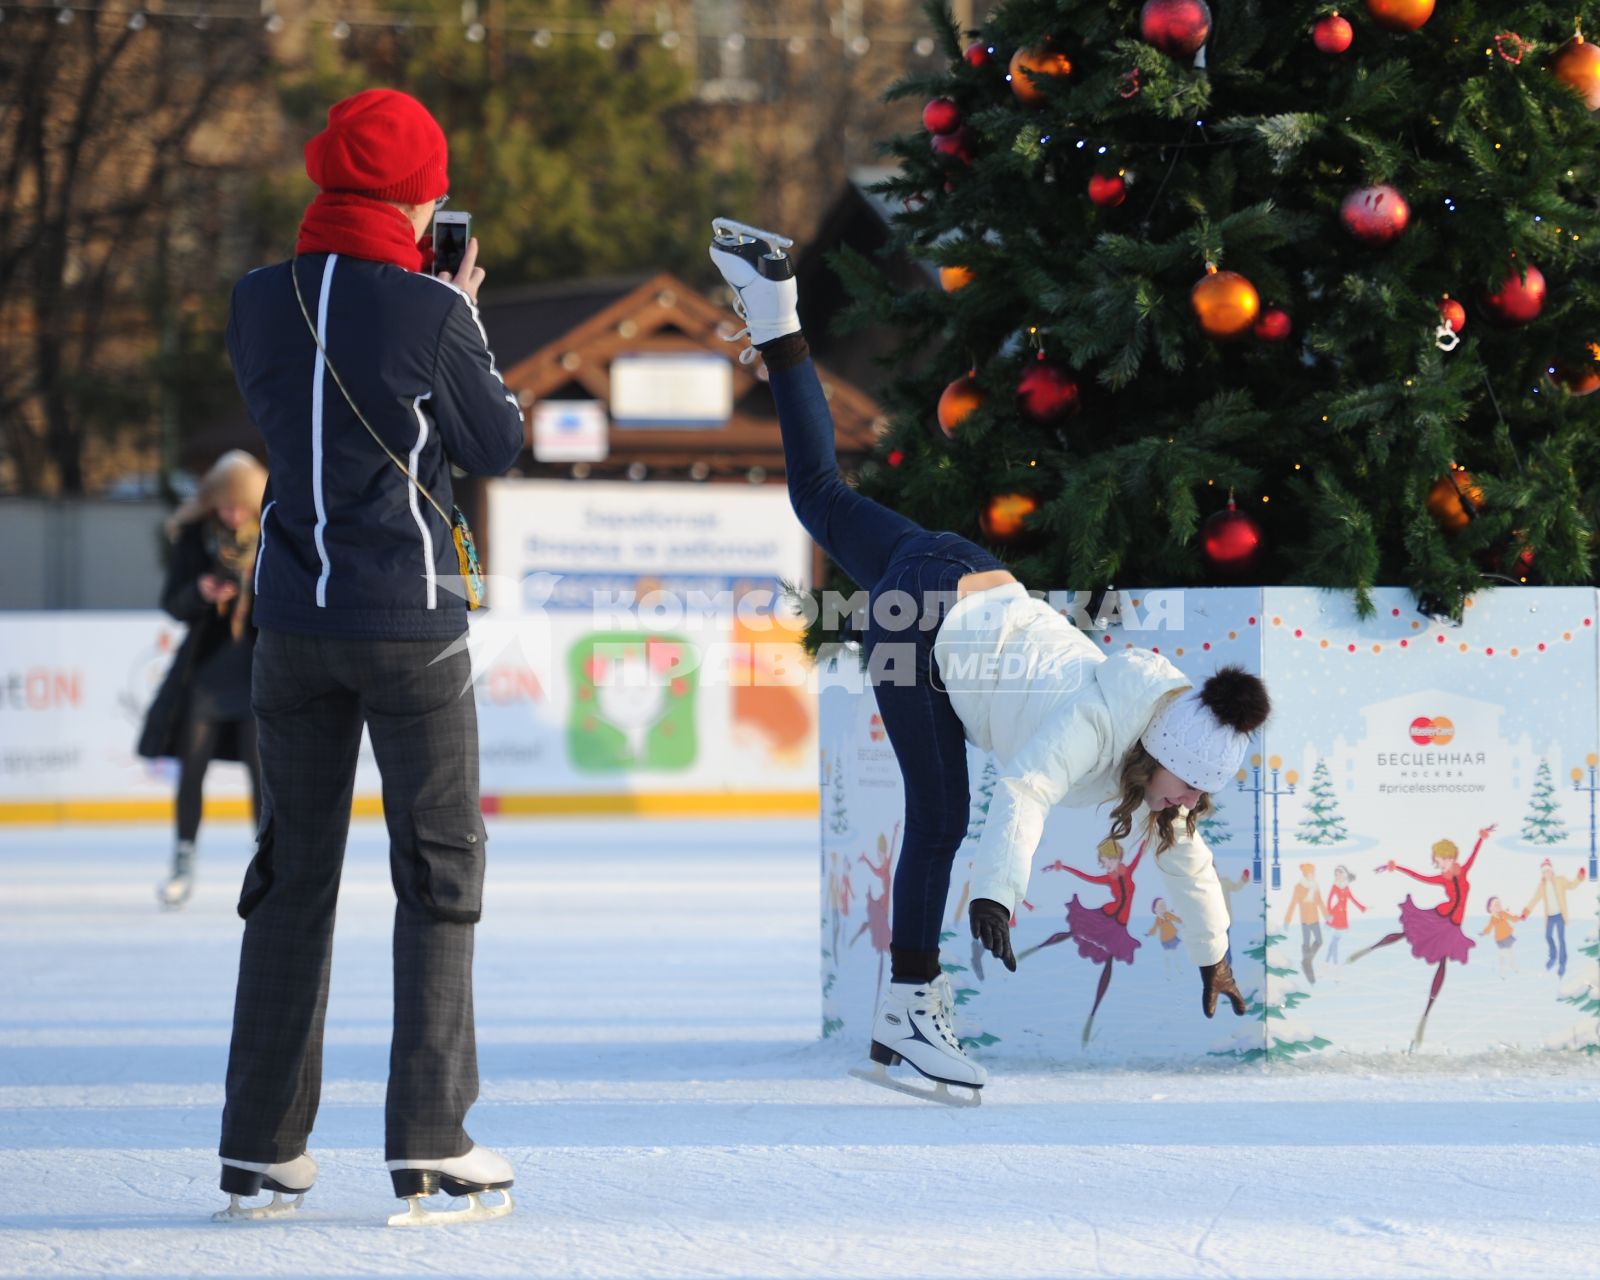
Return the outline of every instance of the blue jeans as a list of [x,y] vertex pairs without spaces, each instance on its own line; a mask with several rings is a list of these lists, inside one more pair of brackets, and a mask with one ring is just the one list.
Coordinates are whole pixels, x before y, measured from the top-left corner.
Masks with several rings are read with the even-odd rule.
[[1553,913],[1547,917],[1546,937],[1548,952],[1547,968],[1559,964],[1560,973],[1563,977],[1567,964],[1567,948],[1564,916],[1559,913]]
[[[826,553],[869,593],[870,620],[864,637],[868,664],[884,726],[902,772],[905,797],[904,835],[893,883],[891,930],[893,948],[937,953],[954,858],[969,826],[969,786],[964,728],[939,680],[932,654],[937,631],[964,575],[1005,568],[991,553],[953,533],[927,531],[909,519],[853,491],[839,476],[834,446],[834,425],[810,359],[790,368],[769,370],[785,449],[788,489],[797,518]],[[914,617],[895,606],[914,601]]]

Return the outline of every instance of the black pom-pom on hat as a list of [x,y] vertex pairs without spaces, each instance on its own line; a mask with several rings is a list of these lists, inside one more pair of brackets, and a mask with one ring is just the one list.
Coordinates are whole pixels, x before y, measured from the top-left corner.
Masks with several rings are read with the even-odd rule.
[[1200,700],[1219,722],[1244,735],[1254,732],[1270,716],[1271,704],[1265,685],[1258,677],[1238,667],[1226,667],[1219,670],[1206,680],[1200,691]]

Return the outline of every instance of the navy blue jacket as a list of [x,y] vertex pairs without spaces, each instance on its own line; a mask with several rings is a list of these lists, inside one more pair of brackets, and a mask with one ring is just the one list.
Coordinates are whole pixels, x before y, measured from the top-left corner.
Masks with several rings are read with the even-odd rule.
[[[365,430],[329,372],[296,300],[288,262],[250,272],[235,286],[226,345],[249,414],[267,442],[269,472],[255,572],[253,616],[259,627],[297,633],[392,639],[453,639],[466,627],[466,609],[451,528]],[[451,464],[470,474],[499,475],[510,467],[524,444],[522,412],[499,376],[474,304],[457,288],[397,266],[335,254],[313,253],[298,258],[300,290],[333,367],[373,428],[446,510],[452,511]]]

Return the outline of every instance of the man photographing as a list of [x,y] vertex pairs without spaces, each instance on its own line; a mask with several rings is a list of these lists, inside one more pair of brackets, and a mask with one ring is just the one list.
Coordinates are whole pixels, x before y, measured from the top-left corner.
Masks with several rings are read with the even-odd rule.
[[[472,1198],[460,1217],[509,1212],[512,1166],[468,1137],[463,1120],[478,1091],[471,965],[484,868],[476,715],[465,647],[440,657],[464,632],[475,560],[452,519],[450,464],[474,474],[503,474],[524,445],[522,412],[498,374],[477,314],[477,241],[470,241],[455,277],[427,275],[421,240],[448,192],[446,136],[421,103],[393,90],[368,90],[336,104],[305,152],[308,174],[321,191],[305,213],[293,260],[250,272],[235,288],[227,344],[244,403],[267,444],[271,466],[252,585],[257,639],[252,700],[259,727],[264,802],[256,849],[238,906],[245,923],[220,1148],[231,1216],[262,1216],[310,1188],[317,1169],[306,1148],[318,1107],[334,916],[362,727],[367,725],[381,775],[395,891],[393,1036],[386,1113],[386,1159],[408,1221],[426,1220],[421,1198],[437,1190]],[[271,1206],[239,1205],[264,1188],[275,1193]],[[504,1193],[492,1210],[476,1200],[487,1189]]]

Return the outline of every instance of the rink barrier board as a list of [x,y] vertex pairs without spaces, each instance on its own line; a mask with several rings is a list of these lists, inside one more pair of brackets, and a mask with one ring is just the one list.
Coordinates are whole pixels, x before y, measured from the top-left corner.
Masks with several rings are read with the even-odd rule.
[[[497,817],[557,817],[744,818],[751,817],[816,818],[820,808],[816,792],[743,793],[657,792],[620,794],[531,794],[485,795],[480,800],[484,815]],[[170,822],[175,814],[172,800],[86,800],[0,802],[0,825],[80,823]],[[203,812],[208,820],[245,819],[251,814],[250,803],[244,798],[206,800]],[[383,809],[379,795],[356,796],[351,815],[357,818],[382,817]]]
[[[1355,618],[1348,596],[1299,587],[1190,590],[1157,631],[1139,591],[1118,593],[1126,622],[1083,631],[1107,654],[1133,646],[1160,651],[1197,683],[1220,665],[1237,664],[1266,678],[1275,712],[1202,827],[1230,900],[1232,957],[1251,1015],[1204,1020],[1178,914],[1163,922],[1165,886],[1149,856],[1135,869],[1131,916],[1115,954],[1089,934],[1081,948],[1071,931],[1070,899],[1094,911],[1111,901],[1109,887],[1044,869],[1054,863],[1104,876],[1096,848],[1106,832],[1105,812],[1059,808],[1050,814],[1012,940],[1022,963],[1014,975],[973,952],[966,919],[974,847],[999,775],[995,762],[969,745],[970,810],[967,839],[956,859],[940,949],[956,997],[956,1028],[982,1060],[1105,1063],[1283,1062],[1353,1054],[1581,1053],[1600,1063],[1600,912],[1596,852],[1600,837],[1600,599],[1591,587],[1494,590],[1470,600],[1459,628],[1420,615],[1407,591],[1380,589],[1375,617]],[[890,888],[904,820],[900,774],[870,690],[824,680],[819,779],[823,1036],[854,1042],[865,1036],[888,969]],[[1454,933],[1430,918],[1446,889],[1380,870],[1387,862],[1434,877],[1433,850],[1448,840],[1464,866],[1483,827],[1497,825],[1470,873],[1464,924]],[[1565,921],[1555,922],[1539,888],[1544,859],[1565,883]],[[1407,933],[1406,899],[1426,913],[1422,935]],[[1330,914],[1334,885],[1353,894],[1341,912]]]

